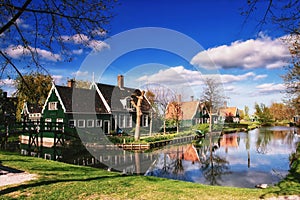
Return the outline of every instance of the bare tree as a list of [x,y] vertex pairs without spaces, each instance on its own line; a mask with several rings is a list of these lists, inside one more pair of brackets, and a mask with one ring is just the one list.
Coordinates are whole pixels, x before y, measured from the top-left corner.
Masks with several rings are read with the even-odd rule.
[[176,95],[171,89],[164,87],[160,85],[147,85],[148,89],[147,90],[152,92],[154,94],[153,101],[153,108],[157,111],[155,112],[159,115],[163,122],[163,129],[164,135],[166,132],[166,120],[165,116],[167,107],[170,102],[175,101],[176,97]]
[[[43,61],[72,61],[72,55],[71,47],[75,45],[75,50],[78,51],[87,48],[98,50],[106,46],[101,40],[107,31],[109,22],[112,16],[111,11],[114,5],[114,0],[89,0],[85,1],[73,0],[39,0],[41,1],[25,0],[21,1],[15,0],[0,0],[0,54],[0,63],[1,77],[5,71],[9,77],[10,68],[22,78],[22,74],[20,68],[32,66],[35,70],[41,69],[47,71],[42,65]],[[22,61],[27,65],[23,66],[18,61]]]
[[217,80],[211,77],[207,78],[206,77],[203,81],[204,84],[202,96],[202,100],[205,104],[206,107],[209,112],[209,119],[210,117],[209,123],[210,121],[209,132],[213,131],[212,130],[212,120],[213,120],[212,116],[213,112],[216,112],[217,110],[224,101],[226,98],[223,92],[223,88],[220,86],[222,86],[219,80]]

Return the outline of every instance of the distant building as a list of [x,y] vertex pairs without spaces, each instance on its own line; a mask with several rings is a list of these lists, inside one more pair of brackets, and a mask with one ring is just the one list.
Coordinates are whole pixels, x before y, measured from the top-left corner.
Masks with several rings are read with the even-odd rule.
[[224,102],[224,106],[220,108],[219,109],[218,113],[220,121],[223,122],[228,122],[239,123],[240,121],[240,116],[239,111],[237,107],[228,107],[226,102]]

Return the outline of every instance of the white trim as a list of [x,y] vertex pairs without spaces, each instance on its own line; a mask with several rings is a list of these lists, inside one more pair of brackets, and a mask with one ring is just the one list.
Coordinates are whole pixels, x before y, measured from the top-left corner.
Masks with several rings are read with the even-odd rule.
[[[87,122],[87,127],[90,128],[94,127],[94,120],[92,119],[88,119]],[[89,123],[89,122],[92,122],[90,126]]]
[[48,102],[53,90],[54,90],[57,97],[59,101],[61,106],[62,106],[63,111],[66,112],[66,109],[64,105],[58,92],[54,83],[52,83],[52,86],[48,94],[47,98],[45,102],[41,113],[44,114],[44,111],[46,107]]
[[[96,119],[96,122],[95,127],[102,127],[102,120],[100,119]],[[98,122],[99,122],[99,123],[98,124]]]
[[105,99],[103,95],[98,87],[98,83],[97,85],[95,82],[93,82],[90,87],[91,88],[93,86],[95,86],[97,92],[100,97],[106,108],[109,113],[111,112],[111,107],[110,109],[109,105]]
[[[81,119],[80,119],[78,120],[77,121],[77,127],[80,128],[85,128],[85,120]],[[83,122],[83,124],[81,127],[80,122]]]

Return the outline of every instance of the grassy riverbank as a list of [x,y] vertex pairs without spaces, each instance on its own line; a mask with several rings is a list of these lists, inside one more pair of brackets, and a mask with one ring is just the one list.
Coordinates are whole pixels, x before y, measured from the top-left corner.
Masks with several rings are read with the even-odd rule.
[[[110,172],[95,168],[71,165],[63,163],[30,157],[21,156],[14,153],[0,152],[0,160],[2,165],[18,169],[23,170],[29,173],[37,174],[38,179],[21,184],[0,187],[0,199],[94,199],[173,199],[220,199],[224,200],[241,199],[258,199],[262,197],[268,197],[287,194],[300,194],[299,176],[300,172],[300,158],[296,156],[297,160],[294,164],[289,176],[276,187],[265,189],[267,190],[224,187],[214,186],[208,186],[196,183],[192,183],[165,179],[153,177],[137,176],[124,176],[118,173]],[[297,150],[300,151],[300,146]]]

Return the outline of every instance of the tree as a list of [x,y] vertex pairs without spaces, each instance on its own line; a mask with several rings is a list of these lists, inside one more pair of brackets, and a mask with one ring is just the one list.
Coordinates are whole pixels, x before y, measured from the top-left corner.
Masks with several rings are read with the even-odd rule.
[[36,104],[40,106],[43,106],[45,102],[52,85],[52,80],[51,76],[42,74],[40,73],[32,73],[27,75],[23,75],[21,79],[20,75],[15,81],[16,92],[12,95],[17,97],[18,99],[17,109],[17,113],[16,115],[18,120],[20,120],[21,116],[21,112],[23,107],[24,101],[25,101],[32,104]]
[[108,24],[112,16],[111,10],[114,4],[114,0],[88,0],[84,1],[74,0],[25,0],[21,1],[15,0],[2,0],[0,3],[0,38],[1,48],[0,52],[1,62],[0,60],[2,74],[10,65],[20,77],[23,75],[16,64],[18,60],[25,59],[30,67],[31,65],[37,69],[44,69],[42,66],[42,60],[48,60],[52,61],[61,60],[70,61],[72,58],[71,45],[79,45],[77,50],[81,50],[87,48],[98,50],[106,46],[101,40],[107,32]]
[[152,99],[151,101],[153,101],[153,107],[156,111],[157,115],[160,117],[163,122],[163,131],[165,135],[166,133],[166,115],[167,107],[170,102],[175,101],[176,97],[175,92],[168,88],[166,88],[160,85],[148,85],[148,91],[151,91],[152,94],[154,94],[154,96],[150,97],[149,100]]
[[142,103],[142,102],[144,98],[145,91],[141,91],[137,89],[131,96],[132,98],[131,103],[134,107],[136,110],[136,121],[135,136],[134,134],[135,141],[138,141],[140,138],[140,130],[141,120],[142,114],[143,114],[141,109]]
[[177,133],[179,133],[179,129],[180,121],[182,120],[183,114],[181,107],[181,102],[179,101],[173,101],[168,104],[168,109],[167,107],[166,115],[168,116],[167,118],[171,120],[175,123],[176,127]]
[[209,111],[210,123],[209,132],[213,131],[212,130],[212,113],[217,111],[217,110],[224,101],[225,97],[222,90],[221,84],[218,80],[211,78],[207,78],[203,80],[204,85],[203,89],[202,100],[208,108],[206,109]]
[[289,120],[292,119],[295,113],[293,109],[290,107],[282,103],[272,103],[272,104],[269,109],[270,111],[270,113],[275,121]]
[[260,104],[260,105],[256,103],[255,104],[255,115],[257,115],[259,119],[258,119],[263,125],[267,125],[272,119],[272,118],[269,108],[264,104]]

